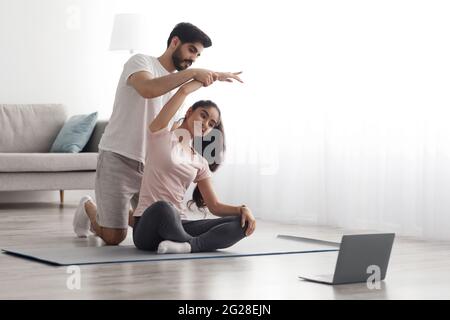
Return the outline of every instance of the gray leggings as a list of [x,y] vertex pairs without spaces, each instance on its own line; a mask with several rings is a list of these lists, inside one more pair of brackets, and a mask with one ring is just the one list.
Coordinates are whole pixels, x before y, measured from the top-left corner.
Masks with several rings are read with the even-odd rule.
[[169,240],[179,242],[189,242],[191,246],[191,252],[206,252],[229,247],[244,238],[247,224],[242,229],[240,216],[231,216],[215,219],[193,220],[181,220],[179,213],[175,207],[170,202],[162,201],[157,201],[147,208],[144,212],[141,217],[136,217],[133,232],[133,240],[136,247],[141,250],[156,251],[160,242],[164,240]]

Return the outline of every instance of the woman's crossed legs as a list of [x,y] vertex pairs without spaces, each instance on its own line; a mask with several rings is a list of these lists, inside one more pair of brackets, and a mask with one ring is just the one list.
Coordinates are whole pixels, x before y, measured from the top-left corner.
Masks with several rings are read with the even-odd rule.
[[206,252],[229,247],[244,238],[247,225],[242,228],[240,216],[231,216],[215,219],[193,220],[181,220],[180,215],[176,208],[171,203],[164,201],[159,201],[154,203],[146,209],[140,218],[136,220],[133,231],[133,237],[134,243],[138,249],[153,251],[164,253]]

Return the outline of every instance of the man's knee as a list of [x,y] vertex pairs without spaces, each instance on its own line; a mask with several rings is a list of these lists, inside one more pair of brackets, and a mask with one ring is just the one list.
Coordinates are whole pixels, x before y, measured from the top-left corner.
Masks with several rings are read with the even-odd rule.
[[104,242],[108,245],[118,245],[126,238],[127,234],[127,229],[120,229],[102,228],[102,233],[101,237]]

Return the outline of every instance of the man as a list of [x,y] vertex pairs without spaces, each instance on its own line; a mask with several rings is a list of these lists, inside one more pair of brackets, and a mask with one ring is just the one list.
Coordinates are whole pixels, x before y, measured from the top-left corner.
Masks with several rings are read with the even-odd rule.
[[188,81],[195,79],[209,87],[215,80],[232,82],[232,79],[242,82],[237,73],[214,72],[206,69],[188,69],[196,60],[204,49],[212,45],[210,38],[197,27],[189,23],[179,23],[173,30],[168,39],[166,51],[158,58],[139,54],[133,56],[126,62],[118,84],[112,115],[100,142],[95,185],[96,205],[89,196],[83,197],[75,213],[73,224],[75,233],[80,237],[86,237],[90,230],[100,237],[109,245],[118,245],[126,238],[128,226],[133,226],[132,208],[137,206],[146,153],[146,139],[148,126],[172,95],[171,91]]

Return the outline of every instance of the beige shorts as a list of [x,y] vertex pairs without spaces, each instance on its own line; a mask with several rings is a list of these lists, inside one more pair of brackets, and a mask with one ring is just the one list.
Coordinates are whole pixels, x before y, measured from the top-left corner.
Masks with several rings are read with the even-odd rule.
[[95,193],[97,208],[97,221],[100,226],[105,228],[128,229],[128,224],[130,205],[134,209],[138,206],[139,194],[144,167],[143,163],[109,151],[99,150],[95,184]]

